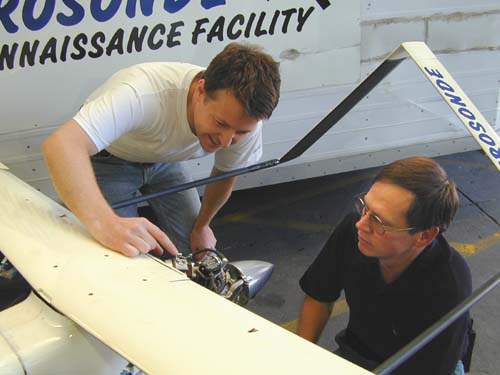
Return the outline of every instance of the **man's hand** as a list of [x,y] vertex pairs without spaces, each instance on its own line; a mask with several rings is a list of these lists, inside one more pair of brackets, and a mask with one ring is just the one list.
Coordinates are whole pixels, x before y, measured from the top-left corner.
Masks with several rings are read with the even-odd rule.
[[211,228],[207,225],[199,227],[195,225],[191,233],[190,241],[191,247],[191,251],[199,250],[204,249],[215,249],[216,244],[217,240]]
[[164,249],[173,255],[177,255],[178,250],[166,234],[158,227],[146,219],[141,217],[127,218],[120,217],[114,214],[104,219],[99,219],[87,224],[89,230],[94,238],[103,245],[111,249],[127,256],[131,257],[147,253],[151,251],[158,255],[162,254]]

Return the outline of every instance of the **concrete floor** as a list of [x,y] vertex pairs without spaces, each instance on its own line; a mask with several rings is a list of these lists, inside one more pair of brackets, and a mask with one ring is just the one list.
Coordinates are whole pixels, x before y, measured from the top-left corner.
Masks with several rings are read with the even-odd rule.
[[[294,330],[299,313],[303,295],[298,285],[298,280],[317,254],[335,226],[345,213],[352,209],[352,199],[355,194],[368,190],[371,178],[376,174],[378,168],[374,168],[236,192],[215,221],[214,230],[218,238],[217,248],[231,260],[258,259],[275,263],[275,271],[269,282],[256,298],[248,304],[248,309],[290,330]],[[471,269],[474,290],[483,284],[500,269],[500,175],[485,155],[477,151],[435,158],[444,166],[460,191],[460,208],[453,224],[444,236],[464,255]],[[471,312],[474,319],[477,336],[472,362],[471,374],[485,374],[492,375],[500,373],[500,288],[496,288],[474,306]],[[344,301],[339,301],[336,306],[319,344],[330,350],[334,348],[333,335],[345,326],[348,318],[348,309]]]

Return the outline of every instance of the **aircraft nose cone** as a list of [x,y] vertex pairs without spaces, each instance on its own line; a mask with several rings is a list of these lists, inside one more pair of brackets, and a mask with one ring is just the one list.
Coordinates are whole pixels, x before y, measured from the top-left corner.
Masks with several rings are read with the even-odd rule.
[[232,262],[230,263],[237,268],[246,278],[248,282],[249,286],[249,299],[254,298],[257,293],[259,292],[269,279],[274,269],[274,265],[268,262],[263,261],[251,260],[244,261],[240,261]]

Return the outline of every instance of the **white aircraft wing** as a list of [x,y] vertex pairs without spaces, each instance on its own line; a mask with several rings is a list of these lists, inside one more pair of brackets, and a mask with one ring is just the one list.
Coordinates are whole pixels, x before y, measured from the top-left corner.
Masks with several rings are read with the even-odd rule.
[[306,373],[323,374],[361,375],[369,372],[299,337],[190,281],[186,276],[149,256],[128,258],[103,247],[93,240],[76,218],[67,210],[20,180],[5,169],[0,169],[0,249],[40,295],[50,304],[118,353],[149,374],[189,374],[200,373],[239,374],[302,374]]

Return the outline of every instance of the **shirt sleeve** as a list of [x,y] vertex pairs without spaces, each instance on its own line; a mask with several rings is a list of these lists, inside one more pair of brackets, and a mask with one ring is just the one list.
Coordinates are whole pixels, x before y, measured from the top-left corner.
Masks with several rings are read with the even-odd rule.
[[346,254],[353,243],[353,231],[355,219],[353,215],[347,215],[336,228],[317,257],[303,275],[299,282],[301,288],[308,296],[318,301],[326,303],[333,302],[339,298],[341,292],[344,287],[343,283],[342,270],[345,269]]
[[141,126],[145,113],[141,99],[130,85],[123,83],[114,86],[105,92],[87,101],[73,118],[80,125],[96,146],[99,151],[105,148],[123,135]]
[[262,123],[260,120],[256,129],[245,137],[242,141],[225,149],[215,152],[215,160],[214,164],[217,169],[223,172],[227,172],[235,169],[247,167],[258,162],[262,156]]

